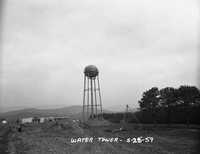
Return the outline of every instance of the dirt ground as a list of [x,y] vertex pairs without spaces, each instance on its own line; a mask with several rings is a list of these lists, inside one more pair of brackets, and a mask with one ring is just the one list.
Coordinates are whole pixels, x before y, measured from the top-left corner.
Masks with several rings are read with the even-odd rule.
[[5,125],[5,126],[0,124],[0,154],[8,154],[8,147],[9,137],[10,131],[9,127]]
[[[26,125],[22,127],[22,131],[18,132],[14,130],[10,134],[8,145],[9,153],[14,154],[151,154],[149,153],[158,154],[179,154],[199,153],[197,148],[199,139],[199,129],[174,128],[158,127],[158,128],[142,126],[136,126],[132,124],[126,125],[125,129],[120,130],[121,126],[120,124],[112,124],[108,126],[89,126],[80,124],[76,122],[68,121],[57,123],[53,122],[42,124]],[[141,137],[145,139],[149,137],[154,140],[148,140],[141,142],[135,142],[134,138]],[[78,138],[87,138],[93,138],[92,142],[86,142],[85,140],[81,142]],[[118,142],[114,142],[111,138],[118,138]],[[72,143],[70,139],[75,139],[78,143]],[[102,136],[101,140],[98,139]]]

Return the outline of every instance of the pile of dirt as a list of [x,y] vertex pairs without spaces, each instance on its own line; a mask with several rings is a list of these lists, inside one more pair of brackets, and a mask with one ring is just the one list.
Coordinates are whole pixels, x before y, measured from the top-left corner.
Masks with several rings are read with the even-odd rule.
[[82,135],[84,134],[84,132],[83,128],[81,128],[78,122],[76,122],[72,121],[71,126],[73,127],[73,131],[77,134]]

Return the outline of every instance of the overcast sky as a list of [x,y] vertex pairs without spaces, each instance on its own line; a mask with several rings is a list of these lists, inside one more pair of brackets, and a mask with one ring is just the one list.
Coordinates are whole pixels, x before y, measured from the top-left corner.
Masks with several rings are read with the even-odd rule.
[[102,93],[103,107],[108,109],[113,106],[124,106],[128,103],[130,107],[137,107],[137,101],[141,98],[142,92],[154,86],[161,88],[168,86],[178,87],[185,84],[197,86],[197,69],[198,49],[199,15],[198,0],[58,0],[22,0],[18,1],[14,0],[8,0],[3,3],[3,11],[1,22],[1,41],[2,69],[1,80],[2,94],[0,107],[0,111],[6,111],[12,109],[18,109],[28,107],[36,107],[40,108],[59,107],[73,105],[82,105],[83,83],[83,70],[86,65],[91,64],[96,65],[99,69],[99,74]]

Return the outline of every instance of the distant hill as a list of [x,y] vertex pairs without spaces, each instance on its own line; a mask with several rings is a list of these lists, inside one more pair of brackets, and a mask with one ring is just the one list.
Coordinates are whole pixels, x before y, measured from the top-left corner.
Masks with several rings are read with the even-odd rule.
[[82,107],[80,106],[72,106],[68,107],[53,109],[43,109],[29,108],[20,110],[12,111],[7,112],[3,113],[0,114],[0,118],[5,118],[9,120],[16,120],[17,118],[32,117],[36,116],[37,117],[57,116],[78,116],[82,111]]
[[[82,106],[78,106],[72,106],[60,108],[52,109],[42,109],[30,108],[19,110],[11,111],[3,113],[0,113],[0,119],[3,118],[4,118],[10,121],[14,121],[18,119],[18,118],[33,117],[40,117],[57,116],[67,116],[73,118],[80,118],[82,115]],[[111,111],[103,110],[103,112],[105,112],[107,113]]]

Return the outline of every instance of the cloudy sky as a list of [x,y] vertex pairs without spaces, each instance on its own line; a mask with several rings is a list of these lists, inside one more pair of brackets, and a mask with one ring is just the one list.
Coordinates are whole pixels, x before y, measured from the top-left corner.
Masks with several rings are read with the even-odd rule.
[[83,84],[83,70],[86,65],[91,64],[95,65],[99,68],[100,74],[100,82],[102,91],[103,107],[108,109],[113,106],[123,106],[128,103],[132,107],[137,107],[137,102],[141,97],[143,91],[154,86],[161,88],[168,86],[178,87],[181,85],[198,85],[197,78],[198,41],[199,13],[198,0],[61,0],[57,1],[53,0],[8,0],[1,4],[1,36],[1,97],[0,112],[4,111],[29,107],[48,108],[82,104]]

